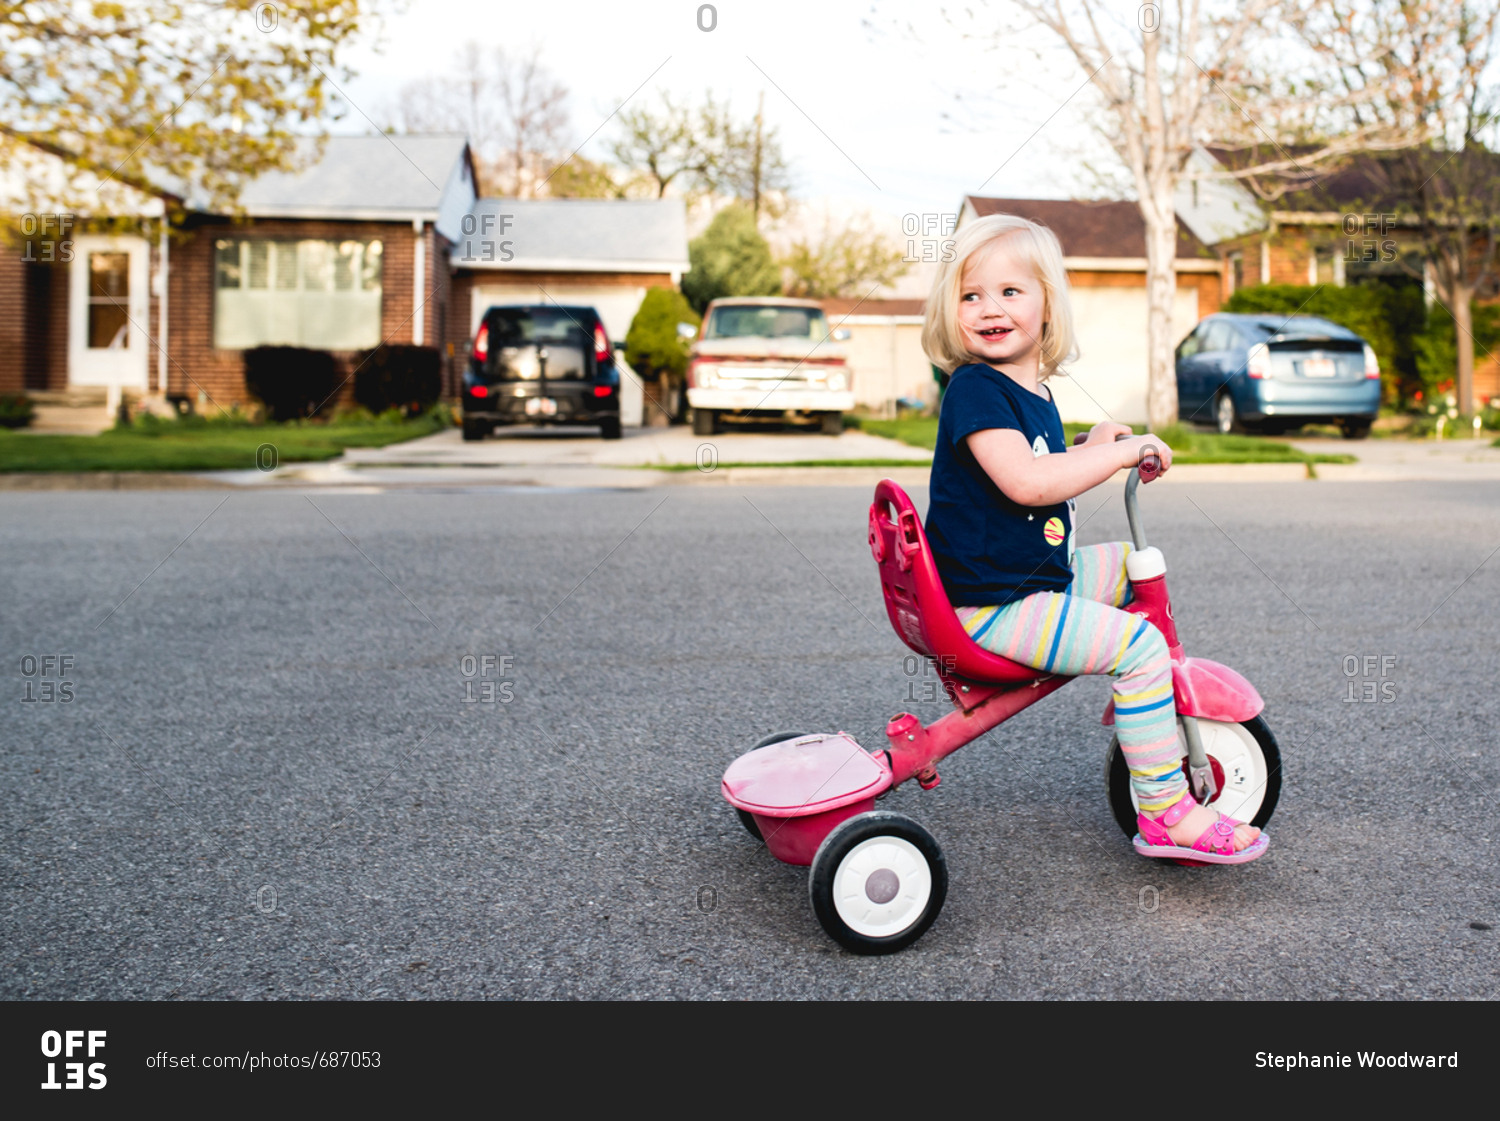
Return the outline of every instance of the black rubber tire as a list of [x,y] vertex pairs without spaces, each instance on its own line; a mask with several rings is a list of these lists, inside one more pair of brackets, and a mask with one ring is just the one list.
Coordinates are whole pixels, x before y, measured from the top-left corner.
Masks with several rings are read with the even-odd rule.
[[[744,827],[757,842],[764,843],[764,838],[752,814],[745,810],[735,807],[735,811],[741,823]],[[789,739],[795,739],[809,733],[793,731],[776,733],[761,740],[752,746],[749,750],[754,750]]]
[[607,417],[601,420],[601,437],[606,440],[616,440],[622,438],[622,427],[620,417]]
[[[903,815],[887,811],[874,810],[849,818],[829,833],[818,850],[810,870],[809,889],[813,911],[826,932],[844,948],[861,955],[879,955],[899,951],[914,943],[931,925],[941,910],[946,897],[948,879],[945,858],[935,839],[920,825]],[[833,898],[835,879],[843,861],[858,844],[883,836],[896,837],[911,844],[925,860],[931,881],[930,893],[922,910],[907,925],[889,936],[871,936],[853,930],[839,914]]]
[[715,413],[711,410],[694,408],[692,412],[692,427],[694,435],[703,436],[712,436],[715,432]]
[[1214,426],[1220,434],[1240,433],[1244,430],[1231,393],[1227,390],[1223,390],[1215,400]]
[[1358,420],[1346,420],[1339,422],[1343,438],[1353,440],[1368,438],[1373,423],[1365,418]]
[[844,428],[843,414],[839,412],[826,412],[821,415],[821,423],[820,430],[822,434],[836,436],[842,433]]
[[[1282,783],[1282,761],[1278,743],[1263,717],[1258,715],[1250,720],[1240,722],[1256,742],[1265,761],[1267,776],[1265,794],[1260,807],[1248,824],[1263,829],[1277,807]],[[1112,811],[1117,823],[1128,838],[1133,838],[1138,831],[1137,812],[1132,801],[1129,771],[1117,739],[1112,741],[1106,764],[1107,788]]]
[[485,420],[465,418],[462,421],[462,440],[467,441],[478,441],[483,439],[491,430],[489,425]]

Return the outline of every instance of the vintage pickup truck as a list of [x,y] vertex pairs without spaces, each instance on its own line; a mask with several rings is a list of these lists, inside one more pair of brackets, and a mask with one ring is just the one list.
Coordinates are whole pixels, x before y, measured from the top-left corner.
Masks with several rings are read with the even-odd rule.
[[687,379],[687,399],[695,434],[712,435],[722,423],[783,422],[819,424],[823,433],[836,435],[842,430],[842,415],[853,407],[852,376],[843,342],[850,336],[847,330],[830,331],[827,317],[817,301],[788,298],[725,298],[709,303],[691,348]]

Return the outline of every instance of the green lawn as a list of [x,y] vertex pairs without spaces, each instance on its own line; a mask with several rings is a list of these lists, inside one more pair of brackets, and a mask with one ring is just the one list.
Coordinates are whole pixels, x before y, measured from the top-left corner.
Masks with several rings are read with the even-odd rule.
[[[254,468],[268,464],[326,460],[339,456],[346,447],[379,447],[441,431],[445,422],[426,416],[408,421],[343,424],[253,424],[226,422],[165,422],[114,429],[96,436],[46,435],[0,429],[0,472],[189,471]],[[257,463],[258,449],[269,444],[275,451],[259,453],[262,461]]]
[[[1310,454],[1302,452],[1288,444],[1262,437],[1246,435],[1223,435],[1176,426],[1160,433],[1161,438],[1173,449],[1173,463],[1269,463],[1289,462],[1312,463],[1356,463],[1355,456],[1340,454]],[[931,450],[935,448],[938,422],[936,417],[915,416],[892,420],[851,418],[845,423],[875,435],[895,439],[906,444]],[[1071,441],[1076,433],[1089,431],[1090,425],[1064,424],[1067,439]]]

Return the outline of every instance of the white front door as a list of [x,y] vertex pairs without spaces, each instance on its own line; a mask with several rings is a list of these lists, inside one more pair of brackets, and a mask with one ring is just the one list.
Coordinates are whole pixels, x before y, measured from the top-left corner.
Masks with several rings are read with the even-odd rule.
[[149,319],[148,277],[150,245],[144,238],[86,235],[74,237],[74,255],[70,271],[69,336],[69,385],[148,389]]

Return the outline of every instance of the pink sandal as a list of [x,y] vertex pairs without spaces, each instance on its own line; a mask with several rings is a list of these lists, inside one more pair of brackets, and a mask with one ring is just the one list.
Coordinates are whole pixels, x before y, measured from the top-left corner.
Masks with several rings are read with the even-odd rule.
[[1175,824],[1199,804],[1189,792],[1155,819],[1138,813],[1138,832],[1133,842],[1136,852],[1147,857],[1173,859],[1182,864],[1238,864],[1253,860],[1264,854],[1269,845],[1269,836],[1263,831],[1252,844],[1237,852],[1233,848],[1234,828],[1242,823],[1218,813],[1217,819],[1190,847],[1174,843],[1167,828]]

